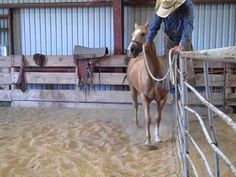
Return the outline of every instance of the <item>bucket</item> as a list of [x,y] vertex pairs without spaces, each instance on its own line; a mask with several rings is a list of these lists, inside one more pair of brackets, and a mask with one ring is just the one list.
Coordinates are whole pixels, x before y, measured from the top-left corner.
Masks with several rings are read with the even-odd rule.
[[7,47],[5,46],[0,46],[0,56],[7,56]]

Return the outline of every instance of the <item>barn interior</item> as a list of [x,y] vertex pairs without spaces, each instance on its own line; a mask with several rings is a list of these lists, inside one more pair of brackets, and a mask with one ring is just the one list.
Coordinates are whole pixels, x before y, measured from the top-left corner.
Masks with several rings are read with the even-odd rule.
[[[193,0],[194,6],[194,28],[192,41],[194,52],[181,54],[181,58],[193,58],[196,85],[194,89],[215,107],[210,109],[186,86],[186,95],[176,101],[173,92],[169,93],[160,127],[160,133],[161,143],[145,146],[145,117],[141,102],[139,97],[138,118],[140,122],[140,128],[135,128],[133,120],[134,115],[128,82],[125,78],[127,70],[127,49],[130,43],[135,22],[143,25],[153,17],[155,4],[155,0],[81,0],[0,0],[0,156],[0,176],[4,177],[59,176],[116,177],[121,176],[128,177],[145,176],[149,177],[162,176],[220,176],[227,177],[236,176],[236,141],[235,137],[236,121],[236,81],[236,0]],[[187,110],[180,106],[188,106],[200,114],[213,143],[206,140],[202,124],[194,114],[188,112],[184,115]],[[164,33],[161,29],[155,38],[156,48],[158,55],[164,55]],[[155,124],[156,104],[152,103],[150,108],[152,117],[151,134],[154,134]],[[216,145],[226,156],[230,163],[212,150],[211,144]],[[205,155],[204,159],[191,141],[192,137]],[[186,139],[182,137],[185,127],[191,136]],[[181,82],[179,87],[185,87]],[[154,135],[150,140],[154,142]]]

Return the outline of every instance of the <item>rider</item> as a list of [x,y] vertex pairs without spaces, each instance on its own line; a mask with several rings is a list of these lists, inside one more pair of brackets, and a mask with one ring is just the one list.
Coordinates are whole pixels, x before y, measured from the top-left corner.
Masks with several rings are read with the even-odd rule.
[[[188,51],[192,50],[192,33],[193,29],[194,9],[192,0],[156,0],[155,13],[152,21],[149,27],[149,31],[147,35],[145,44],[143,45],[149,46],[152,42],[160,28],[162,22],[164,22],[164,33],[165,31],[164,40],[164,56],[166,63],[168,60],[169,51],[172,47],[175,53],[179,53],[183,50]],[[193,67],[192,60],[188,60],[187,64],[188,80],[189,84],[194,84],[194,72]]]

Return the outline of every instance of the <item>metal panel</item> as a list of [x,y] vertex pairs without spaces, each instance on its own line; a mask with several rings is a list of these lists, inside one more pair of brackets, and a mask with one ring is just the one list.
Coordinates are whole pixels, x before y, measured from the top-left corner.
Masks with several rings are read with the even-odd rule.
[[[194,50],[198,50],[216,48],[229,46],[236,45],[236,4],[215,4],[211,5],[195,5],[194,13],[195,17],[194,21],[193,44]],[[124,11],[125,17],[124,22],[125,20],[124,44],[126,49],[130,42],[131,38],[131,34],[134,29],[134,23],[136,22],[140,24],[144,24],[147,20],[151,20],[154,12],[154,8],[148,7],[135,7],[127,6]],[[161,29],[158,33],[157,38],[156,36],[155,40],[159,54],[163,54],[163,30]]]
[[[19,24],[15,26],[15,52],[19,53],[21,47],[23,54],[33,54],[37,52],[48,54],[62,55],[72,54],[74,45],[78,44],[91,47],[100,47],[107,46],[111,54],[113,54],[114,47],[113,36],[113,12],[111,7],[92,7],[88,8],[59,8],[25,9],[21,9],[18,14],[20,14],[20,18],[15,13],[14,18],[14,22]],[[213,5],[195,5],[194,15],[195,14],[193,38],[193,42],[194,50],[208,49],[236,45],[236,4],[215,4]],[[131,34],[134,29],[134,23],[144,24],[147,20],[151,21],[154,13],[153,7],[138,7],[126,6],[124,9],[124,47],[127,48],[131,39]],[[161,28],[155,40],[159,54],[163,54],[163,30]],[[16,22],[18,18],[21,22]],[[18,46],[16,45],[16,41],[18,41]],[[19,45],[20,40],[21,45]]]
[[[14,15],[15,23],[17,19],[20,20],[20,24],[14,28],[15,32],[14,36],[16,41],[21,41],[22,54],[31,55],[37,53],[42,53],[50,55],[69,55],[73,54],[73,49],[75,45],[82,45],[90,47],[102,47],[107,46],[110,53],[113,53],[114,48],[113,31],[113,12],[111,7],[96,7],[94,8],[91,7],[87,8],[49,8],[33,9],[35,8],[27,9],[27,8],[19,10],[20,14],[20,18]],[[15,46],[15,50],[16,54],[19,54],[19,44]],[[21,35],[18,34],[19,30]]]
[[[4,31],[5,32],[1,31],[3,32],[0,32],[0,45],[8,46],[8,33]],[[8,23],[7,21],[9,20],[5,19],[0,19],[0,29],[3,28],[8,28]],[[0,15],[7,14],[8,14],[8,10],[6,9],[0,9]],[[0,2],[1,4],[1,0]]]

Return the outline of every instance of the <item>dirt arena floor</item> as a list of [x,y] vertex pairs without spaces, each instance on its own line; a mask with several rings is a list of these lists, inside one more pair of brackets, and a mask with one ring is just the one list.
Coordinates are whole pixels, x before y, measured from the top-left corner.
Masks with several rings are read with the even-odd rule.
[[[142,109],[139,110],[140,129],[133,126],[132,108],[124,109],[55,109],[15,108],[0,108],[0,177],[181,177],[181,171],[180,164],[177,156],[175,143],[170,142],[173,126],[173,106],[167,105],[164,112],[160,135],[163,142],[157,145],[155,149],[151,150],[146,148],[143,144],[145,140],[144,118]],[[202,139],[197,123],[195,122],[190,124],[190,129],[193,133],[195,138],[205,147],[206,143]],[[221,143],[228,153],[236,152],[235,137],[232,136],[230,144],[226,143]],[[228,130],[225,128],[225,124],[219,122],[221,132],[217,135],[221,137],[222,142],[226,142]],[[201,164],[196,154],[193,154],[197,163]],[[230,158],[236,163],[236,156]],[[204,169],[199,165],[203,172],[200,174],[204,175]],[[154,128],[152,124],[152,133]],[[228,174],[226,170],[224,174]]]
[[[0,108],[0,176],[3,177],[143,177],[150,177],[154,176],[165,177],[178,177],[180,173],[179,163],[176,154],[175,145],[169,140],[172,128],[164,125],[169,125],[168,121],[172,121],[170,116],[163,121],[161,132],[161,138],[165,141],[159,144],[155,150],[148,150],[143,144],[145,140],[144,121],[142,111],[140,111],[139,119],[141,123],[141,128],[133,128],[132,109],[54,109],[10,108]],[[162,132],[170,131],[163,135]]]

